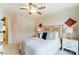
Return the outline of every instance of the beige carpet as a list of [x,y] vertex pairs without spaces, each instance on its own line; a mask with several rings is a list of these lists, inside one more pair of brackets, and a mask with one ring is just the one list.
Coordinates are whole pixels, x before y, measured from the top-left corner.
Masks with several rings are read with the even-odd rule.
[[3,55],[18,55],[18,54],[14,47],[12,46],[14,45],[9,45],[3,48]]

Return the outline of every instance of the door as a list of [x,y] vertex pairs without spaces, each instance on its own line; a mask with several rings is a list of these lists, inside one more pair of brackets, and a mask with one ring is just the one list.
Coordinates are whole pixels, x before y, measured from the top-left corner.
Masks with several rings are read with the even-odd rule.
[[8,17],[4,17],[4,26],[3,37],[3,46],[7,46],[8,42]]

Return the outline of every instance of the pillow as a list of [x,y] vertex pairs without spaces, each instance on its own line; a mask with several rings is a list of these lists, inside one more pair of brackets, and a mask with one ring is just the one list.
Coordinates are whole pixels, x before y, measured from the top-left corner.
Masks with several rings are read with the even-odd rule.
[[58,32],[48,32],[47,35],[47,39],[55,39],[59,38]]
[[47,39],[53,39],[53,32],[48,32],[47,35]]
[[53,39],[58,39],[59,37],[59,32],[54,32],[53,37],[55,38]]
[[46,40],[47,34],[47,32],[43,32],[42,37],[42,39]]

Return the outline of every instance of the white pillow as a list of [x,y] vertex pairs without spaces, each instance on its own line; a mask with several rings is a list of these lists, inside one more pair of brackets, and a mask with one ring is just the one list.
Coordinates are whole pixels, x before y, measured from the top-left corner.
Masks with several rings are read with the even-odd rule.
[[57,32],[48,32],[47,34],[47,38],[45,39],[49,40],[51,39],[55,39],[59,38],[59,33]]
[[52,32],[47,32],[47,35],[46,40],[50,39],[54,39],[53,38]]
[[58,39],[59,37],[59,32],[53,32],[53,37],[54,39]]

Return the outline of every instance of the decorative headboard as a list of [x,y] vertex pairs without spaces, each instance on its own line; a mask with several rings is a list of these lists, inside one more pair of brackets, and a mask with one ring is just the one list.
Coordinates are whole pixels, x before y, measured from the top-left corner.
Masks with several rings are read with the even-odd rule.
[[63,29],[63,25],[52,25],[50,26],[43,26],[43,32],[55,32],[53,31],[58,32]]
[[42,31],[43,32],[59,32],[60,39],[61,38],[63,38],[63,25],[52,25],[50,26],[43,26]]

